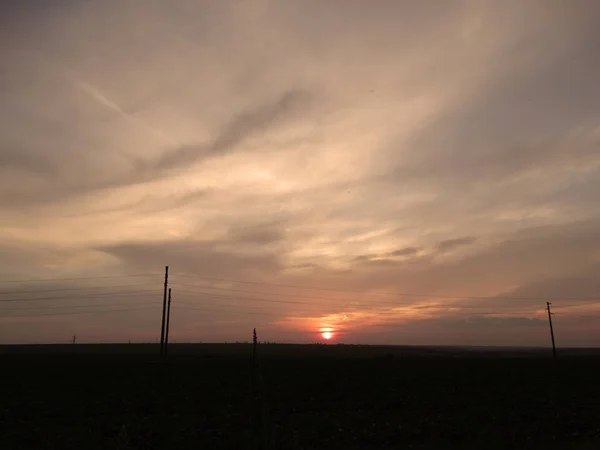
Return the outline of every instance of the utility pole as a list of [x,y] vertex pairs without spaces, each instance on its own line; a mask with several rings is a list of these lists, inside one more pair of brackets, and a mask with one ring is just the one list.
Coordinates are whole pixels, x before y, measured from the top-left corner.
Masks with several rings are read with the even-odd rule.
[[166,359],[168,353],[169,331],[170,318],[171,300],[171,288],[169,288],[168,291],[168,298],[167,317],[165,339],[164,355]]
[[551,303],[547,301],[547,309],[549,321],[550,331],[552,343],[553,353],[553,357],[556,362],[557,357],[556,353],[555,340],[554,336],[552,318],[551,307]]
[[162,322],[161,330],[160,351],[160,356],[163,357],[164,355],[164,349],[165,327],[166,313],[167,299],[168,277],[168,271],[169,267],[165,266],[164,290],[163,299]]
[[253,450],[264,450],[264,443],[262,413],[262,400],[260,395],[259,380],[257,353],[257,347],[258,343],[256,329],[254,327],[253,334],[252,359],[252,376],[251,380],[252,398],[252,423],[254,435],[253,438]]

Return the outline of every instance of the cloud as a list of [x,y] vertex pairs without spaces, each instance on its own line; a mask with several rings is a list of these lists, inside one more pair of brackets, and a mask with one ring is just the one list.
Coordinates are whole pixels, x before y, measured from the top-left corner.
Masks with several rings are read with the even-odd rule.
[[235,227],[229,231],[229,236],[233,242],[246,243],[260,245],[266,245],[282,241],[285,236],[285,230],[277,223],[265,223],[267,224],[255,225],[247,225],[239,227]]
[[352,259],[352,262],[359,263],[374,263],[378,264],[395,263],[399,261],[399,258],[409,258],[414,257],[423,249],[419,247],[405,247],[400,249],[389,252],[382,253],[366,254],[357,256]]
[[117,171],[110,171],[110,167],[104,167],[99,172],[97,167],[86,167],[90,164],[81,165],[81,172],[74,176],[63,177],[65,162],[53,158],[32,156],[19,152],[2,152],[0,162],[5,167],[17,167],[36,177],[40,177],[46,189],[39,191],[18,190],[19,186],[12,186],[17,191],[0,198],[6,206],[25,206],[59,201],[100,191],[125,187],[137,184],[154,182],[207,160],[243,150],[240,146],[245,139],[268,128],[273,125],[290,119],[296,114],[306,109],[311,100],[310,93],[302,90],[291,90],[284,93],[273,102],[262,105],[238,115],[219,131],[210,144],[203,145],[193,144],[184,146],[172,151],[164,152],[153,158],[134,158],[132,168],[124,170],[121,166]]
[[144,174],[143,177],[151,179],[172,171],[213,158],[226,155],[239,149],[238,145],[254,134],[263,131],[275,123],[289,118],[306,108],[311,97],[308,91],[302,90],[288,90],[273,102],[258,107],[252,110],[237,115],[220,131],[212,143],[205,145],[191,145],[182,147],[172,152],[163,154],[155,160],[148,163],[141,161],[137,163],[136,173]]
[[416,247],[407,247],[393,251],[388,254],[391,256],[413,256],[417,254],[419,252],[420,248]]
[[124,110],[118,105],[108,98],[96,87],[86,82],[77,80],[76,79],[75,83],[78,88],[89,95],[97,102],[101,105],[106,107],[137,126],[157,137],[169,145],[178,145],[177,141],[172,137],[165,134],[156,128],[149,125],[145,122],[137,118]]
[[463,237],[445,240],[442,241],[437,244],[437,249],[440,253],[444,253],[450,251],[460,247],[467,246],[472,244],[478,239],[472,236],[466,236],[468,237]]
[[180,273],[195,274],[203,276],[210,276],[234,278],[270,273],[275,274],[283,268],[280,259],[277,255],[265,251],[261,252],[255,250],[246,254],[236,252],[233,248],[229,248],[225,243],[184,240],[175,240],[168,242],[155,241],[151,242],[125,242],[96,249],[118,258],[126,267],[137,267],[152,270],[159,266],[168,265]]
[[[457,259],[435,261],[430,259],[419,260],[409,263],[404,261],[388,262],[389,268],[368,273],[354,272],[348,289],[382,290],[409,294],[406,298],[415,302],[426,301],[440,302],[450,307],[465,308],[466,312],[511,313],[522,311],[530,313],[543,309],[545,303],[544,298],[551,298],[564,307],[589,303],[600,293],[594,275],[597,267],[600,248],[600,236],[597,230],[598,221],[586,221],[557,226],[537,227],[520,231],[503,237],[499,242],[480,242],[481,248],[476,252]],[[412,298],[411,293],[422,294]],[[444,293],[438,298],[437,293]]]
[[598,130],[599,116],[592,125],[582,128],[578,126],[560,130],[560,134],[549,135],[545,133],[532,138],[525,138],[521,141],[506,141],[505,139],[485,142],[454,142],[444,139],[442,130],[430,128],[423,135],[438,138],[440,143],[430,147],[426,141],[416,144],[426,150],[407,157],[394,172],[385,176],[384,179],[391,177],[400,182],[412,181],[419,182],[452,183],[471,184],[483,181],[487,183],[500,182],[507,180],[518,180],[528,174],[537,174],[542,168],[546,171],[571,171],[575,172],[599,168],[600,158],[595,150],[600,141],[600,134]]
[[7,148],[3,148],[0,152],[0,169],[5,173],[9,171],[14,170],[21,172],[27,172],[35,174],[39,174],[56,173],[56,164],[54,163],[46,157],[35,155],[27,152],[27,149],[22,149],[18,150]]

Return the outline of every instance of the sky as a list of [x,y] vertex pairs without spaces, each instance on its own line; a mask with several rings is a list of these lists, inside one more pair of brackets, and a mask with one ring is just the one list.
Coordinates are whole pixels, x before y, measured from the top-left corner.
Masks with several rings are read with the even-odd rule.
[[255,326],[261,340],[281,342],[323,342],[322,331],[332,332],[331,342],[357,344],[550,346],[546,301],[552,302],[557,346],[600,346],[600,52],[600,3],[594,0],[550,1],[535,0],[361,1],[197,0],[15,0],[0,3],[0,344],[69,342],[75,333],[78,342],[155,342],[160,336],[164,267],[168,265],[172,297],[171,342],[248,341]]

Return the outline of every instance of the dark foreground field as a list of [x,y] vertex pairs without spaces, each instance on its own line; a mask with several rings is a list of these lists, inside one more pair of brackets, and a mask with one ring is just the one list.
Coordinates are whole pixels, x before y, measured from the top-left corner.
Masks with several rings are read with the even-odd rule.
[[[553,364],[549,353],[495,352],[459,350],[445,351],[433,348],[390,348],[260,345],[260,362],[266,418],[266,429],[272,449],[383,449],[428,448],[503,449],[528,448],[600,449],[600,359],[595,353],[572,352]],[[173,345],[168,364],[156,363],[157,345],[0,347],[0,449],[244,449],[252,446],[250,379],[251,370],[249,345]]]

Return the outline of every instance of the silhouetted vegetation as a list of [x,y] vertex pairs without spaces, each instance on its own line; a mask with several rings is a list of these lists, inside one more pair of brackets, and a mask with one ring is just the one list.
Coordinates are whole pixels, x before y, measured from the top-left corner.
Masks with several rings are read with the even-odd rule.
[[[347,346],[298,346],[273,344],[259,347],[255,396],[270,408],[256,413],[272,449],[368,449],[437,448],[485,449],[554,448],[596,448],[600,440],[600,359],[593,355],[562,353],[558,364],[553,363],[551,353],[492,353],[422,348]],[[249,401],[251,389],[252,344],[208,345],[171,344],[169,365],[158,362],[156,345],[89,346],[68,344],[60,347],[23,348],[20,355],[0,348],[0,449],[248,449],[255,441]],[[62,353],[40,353],[54,349]]]

